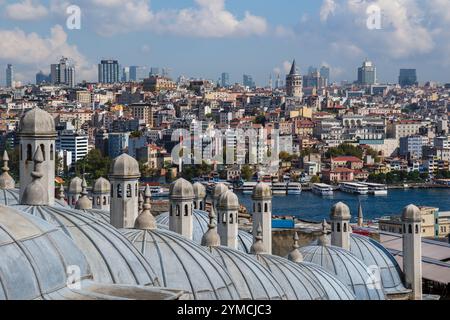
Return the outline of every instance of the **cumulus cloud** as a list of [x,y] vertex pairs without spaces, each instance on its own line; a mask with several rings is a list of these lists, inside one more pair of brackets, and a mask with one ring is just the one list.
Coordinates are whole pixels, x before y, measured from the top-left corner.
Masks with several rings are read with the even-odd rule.
[[336,10],[337,6],[336,2],[333,0],[324,0],[320,9],[320,20],[323,22],[325,22],[328,18],[330,15],[334,14],[335,10]]
[[36,1],[30,0],[23,0],[25,1],[10,4],[5,7],[5,14],[7,18],[14,20],[38,20],[43,18],[48,15],[48,11],[46,7]]

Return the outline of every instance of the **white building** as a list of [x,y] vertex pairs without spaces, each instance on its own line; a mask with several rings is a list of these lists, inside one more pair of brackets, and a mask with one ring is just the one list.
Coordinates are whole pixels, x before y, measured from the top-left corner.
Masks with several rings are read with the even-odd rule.
[[71,162],[74,163],[84,158],[88,153],[88,135],[82,130],[78,131],[72,130],[66,130],[62,131],[57,140],[56,147],[58,151],[70,151],[72,156]]

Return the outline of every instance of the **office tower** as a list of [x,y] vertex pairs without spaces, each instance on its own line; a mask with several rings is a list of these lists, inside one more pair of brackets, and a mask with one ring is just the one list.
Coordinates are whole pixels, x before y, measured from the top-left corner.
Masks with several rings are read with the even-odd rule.
[[117,60],[101,60],[101,62],[98,66],[98,79],[99,83],[107,83],[109,84],[114,83],[118,83],[120,79],[119,80],[120,69],[119,64]]
[[149,74],[148,68],[144,66],[130,66],[129,69],[129,80],[138,82],[142,81],[147,78],[148,78]]
[[268,87],[271,89],[273,89],[273,79],[271,73],[269,76],[269,80]]
[[12,65],[10,64],[8,64],[6,70],[6,87],[8,88],[12,88],[14,83],[14,70]]
[[314,74],[318,72],[317,68],[312,66],[309,66],[308,71],[308,75],[310,75]]
[[322,66],[320,70],[320,76],[325,79],[325,80],[327,84],[327,86],[330,82],[330,68],[326,66]]
[[372,62],[368,60],[367,60],[363,63],[362,67],[358,68],[358,84],[363,85],[374,85],[377,81],[376,68]]
[[221,86],[224,87],[228,87],[230,84],[229,77],[230,79],[229,73],[222,73],[221,78]]
[[170,77],[170,69],[168,68],[162,68],[162,76],[168,78]]
[[51,82],[50,75],[47,75],[42,72],[43,71],[38,71],[40,72],[36,74],[36,85],[40,85],[44,83],[49,83]]
[[131,81],[131,68],[133,67],[124,67],[123,69],[122,67],[122,71],[121,80],[123,82],[127,82]]
[[73,88],[75,87],[75,67],[71,66],[67,66],[64,73],[65,75],[65,79],[64,84],[68,85],[68,87]]
[[56,147],[57,151],[70,151],[72,157],[71,162],[75,163],[80,160],[87,156],[88,152],[88,135],[82,130],[78,131],[70,129],[69,130],[65,130],[61,132],[56,142]]
[[150,72],[150,74],[148,75],[152,76],[156,76],[160,75],[160,73],[159,68],[155,67],[151,67]]
[[255,88],[256,88],[256,85],[251,75],[248,75],[244,74],[243,77],[243,83],[244,87]]
[[403,87],[404,86],[413,86],[418,84],[417,77],[417,73],[416,69],[400,69],[399,81],[399,85]]
[[296,65],[296,61],[294,60],[292,64],[290,72],[286,77],[286,92],[288,97],[298,98],[302,98],[303,96],[303,89],[302,91],[303,84],[302,77],[299,72]]
[[68,59],[64,57],[63,56],[60,60],[59,65],[59,84],[66,84],[67,82],[67,76],[68,76],[67,72],[68,62],[67,64]]
[[51,64],[50,83],[58,85],[62,84],[66,85],[70,87],[75,87],[75,66],[68,64],[68,58],[62,57],[58,64]]
[[51,79],[51,83],[54,84],[59,84],[60,82],[60,71],[59,64],[51,64],[51,73],[50,75]]

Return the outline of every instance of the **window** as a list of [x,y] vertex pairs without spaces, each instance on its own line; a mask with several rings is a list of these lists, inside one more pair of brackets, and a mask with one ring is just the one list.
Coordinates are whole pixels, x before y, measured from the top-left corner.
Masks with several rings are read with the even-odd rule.
[[227,221],[226,222],[227,218],[227,214],[225,212],[222,217],[222,222],[224,225]]
[[107,198],[105,195],[103,198],[103,205],[107,205]]
[[197,209],[197,203],[195,200],[193,204],[194,204],[194,209]]
[[127,198],[131,198],[132,196],[132,189],[131,184],[128,184],[127,187]]
[[199,209],[202,210],[203,210],[203,201],[200,201],[199,205]]
[[261,203],[258,203],[258,212],[262,212],[262,208]]
[[233,215],[231,212],[229,219],[229,223],[232,224],[234,223]]
[[264,212],[268,212],[268,205],[266,202],[264,205]]
[[97,197],[97,205],[100,205],[100,197]]
[[347,225],[345,222],[343,225],[343,231],[346,232],[347,232]]
[[138,197],[138,184],[135,184],[135,197]]
[[180,207],[178,204],[176,207],[176,216],[179,217],[180,215]]
[[50,149],[50,160],[53,161],[54,159],[54,149],[53,144],[51,144]]
[[341,227],[340,223],[337,223],[337,227],[336,230],[337,232],[341,232]]
[[411,234],[412,234],[412,226],[410,223],[408,226],[408,233]]
[[23,160],[23,151],[22,150],[23,146],[21,145],[20,144],[19,152],[19,156],[20,160]]
[[331,223],[331,231],[334,232],[334,223]]
[[46,159],[45,148],[44,144],[42,144],[40,145],[43,157],[44,162]]
[[27,146],[27,161],[32,161],[32,147],[29,143]]
[[118,184],[117,187],[117,198],[122,198],[122,189],[121,184]]
[[184,216],[189,216],[189,207],[187,203],[185,206],[185,212]]
[[170,208],[169,215],[172,216],[173,216],[173,208],[171,205]]
[[403,225],[403,233],[406,233],[406,225]]

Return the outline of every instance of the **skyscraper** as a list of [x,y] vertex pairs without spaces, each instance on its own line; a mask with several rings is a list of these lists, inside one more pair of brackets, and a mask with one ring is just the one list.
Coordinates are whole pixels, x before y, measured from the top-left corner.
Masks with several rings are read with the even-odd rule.
[[326,80],[327,86],[330,82],[330,68],[326,66],[322,66],[320,70],[320,76]]
[[300,100],[303,96],[303,88],[302,90],[303,84],[302,77],[299,72],[296,65],[296,61],[294,60],[292,64],[290,72],[286,77],[286,92],[288,97],[296,98],[300,98]]
[[51,72],[50,77],[52,85],[53,84],[59,84],[60,82],[60,68],[59,64],[51,64]]
[[156,76],[160,75],[160,71],[158,67],[151,67],[150,72],[150,76]]
[[64,84],[69,85],[67,86],[71,88],[75,87],[75,67],[73,66],[66,66],[64,74],[65,74],[65,79]]
[[12,65],[10,64],[8,64],[6,70],[6,86],[7,88],[11,88],[13,87],[14,77],[14,70]]
[[147,67],[143,66],[130,66],[129,69],[129,80],[138,82],[143,80],[149,77],[149,71]]
[[45,74],[41,71],[39,71],[36,75],[36,85],[39,85],[45,83],[49,83],[51,82],[50,75],[47,75]]
[[52,64],[51,69],[50,80],[52,84],[56,84],[58,85],[63,84],[68,86],[72,88],[75,86],[75,66],[68,64],[68,58],[62,57],[58,64]]
[[230,85],[229,78],[230,78],[229,73],[225,73],[225,72],[221,74],[221,86],[224,87],[228,87]]
[[130,77],[130,73],[131,67],[125,67],[123,68],[122,69],[121,81],[123,82],[129,82],[131,80]]
[[403,87],[404,86],[412,86],[417,85],[418,82],[417,77],[417,73],[416,69],[400,69],[399,81],[399,85]]
[[310,66],[309,65],[308,71],[308,75],[310,75],[314,74],[318,72],[318,69],[316,67]]
[[118,83],[120,79],[119,77],[120,71],[119,72],[120,69],[119,64],[117,60],[101,60],[101,62],[98,66],[98,79],[99,83]]
[[363,63],[362,67],[358,68],[358,84],[363,85],[374,85],[377,81],[376,67],[374,65],[371,61],[367,60]]
[[256,88],[256,85],[251,75],[244,74],[243,77],[243,83],[244,87],[255,88]]

